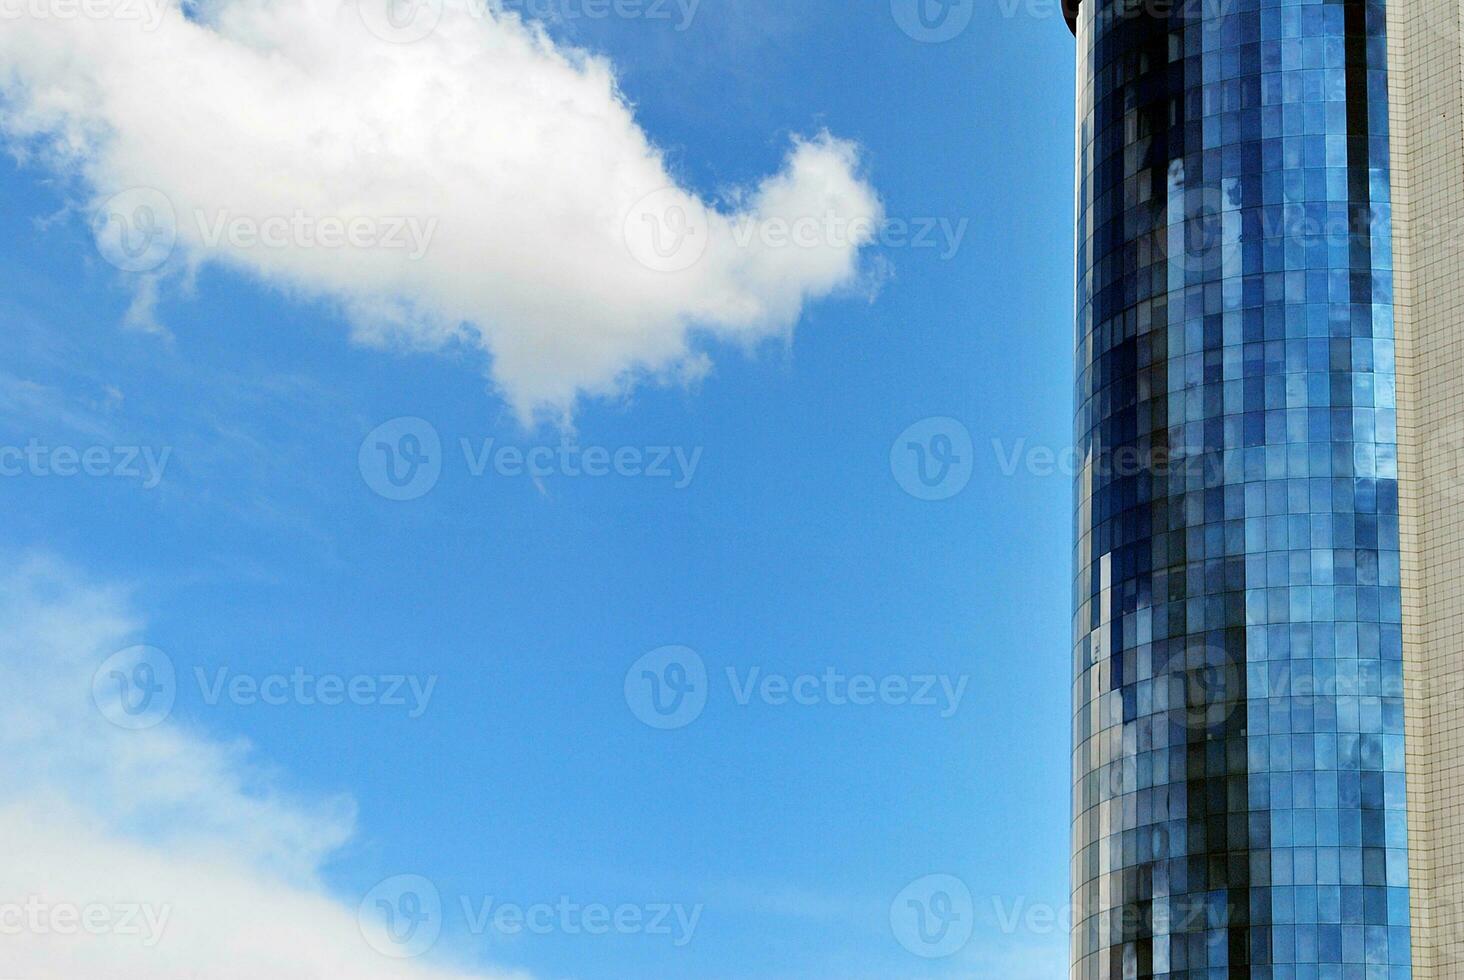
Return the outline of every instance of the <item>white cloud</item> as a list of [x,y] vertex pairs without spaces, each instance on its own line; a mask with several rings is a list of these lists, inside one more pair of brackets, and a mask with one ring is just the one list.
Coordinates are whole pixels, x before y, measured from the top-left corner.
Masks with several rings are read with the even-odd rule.
[[[362,341],[434,348],[467,336],[492,354],[492,377],[519,414],[568,411],[581,393],[617,393],[645,376],[684,376],[702,368],[696,333],[749,344],[791,330],[807,301],[859,283],[859,248],[873,240],[882,206],[860,174],[856,147],[824,134],[793,141],[783,171],[709,205],[680,185],[633,115],[606,60],[560,45],[515,15],[485,9],[481,0],[423,0],[422,16],[442,13],[432,32],[411,44],[382,41],[384,0],[265,0],[213,0],[184,17],[174,0],[110,0],[140,18],[34,16],[74,0],[5,0],[5,10],[31,10],[0,29],[0,125],[13,143],[83,181],[97,209],[130,221],[143,203],[174,221],[151,252],[139,248],[121,263],[143,270],[134,321],[148,323],[152,265],[171,255],[162,273],[219,261],[295,293],[337,301]],[[355,220],[356,246],[319,247],[329,220]],[[119,219],[101,232],[114,251],[125,226]],[[267,234],[279,247],[248,244],[251,230]],[[162,193],[132,192],[104,210],[110,196],[136,187]]]
[[216,742],[171,723],[136,732],[113,726],[92,703],[92,674],[111,654],[135,642],[141,624],[123,591],[90,585],[55,561],[30,558],[0,577],[0,675],[6,678],[7,706],[0,719],[0,833],[7,853],[0,865],[0,975],[52,980],[98,977],[119,980],[206,976],[212,980],[317,980],[322,977],[382,980],[488,980],[490,974],[465,974],[379,954],[363,937],[355,908],[329,897],[316,876],[322,860],[351,835],[354,808],[347,800],[301,801],[275,792],[270,775],[250,762],[246,745]]

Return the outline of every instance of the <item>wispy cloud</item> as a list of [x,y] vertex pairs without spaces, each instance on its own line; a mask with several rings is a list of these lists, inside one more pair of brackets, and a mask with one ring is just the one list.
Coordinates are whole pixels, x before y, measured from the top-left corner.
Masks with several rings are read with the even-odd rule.
[[88,396],[77,397],[55,387],[0,370],[0,418],[6,426],[17,430],[43,423],[48,428],[103,439],[112,439],[115,435],[112,416],[123,400],[122,392],[114,387],[105,387]]
[[4,975],[50,980],[105,976],[117,980],[207,976],[211,980],[317,980],[328,975],[364,980],[504,980],[504,974],[469,973],[385,957],[365,940],[355,907],[332,898],[318,880],[320,864],[353,833],[354,804],[345,798],[301,799],[283,793],[242,742],[221,742],[171,723],[135,731],[112,724],[92,683],[98,667],[142,636],[143,622],[124,589],[87,583],[76,571],[52,559],[30,556],[0,576],[0,671],[7,679],[7,711],[0,715],[0,832],[8,842],[6,860],[0,863],[0,925]]

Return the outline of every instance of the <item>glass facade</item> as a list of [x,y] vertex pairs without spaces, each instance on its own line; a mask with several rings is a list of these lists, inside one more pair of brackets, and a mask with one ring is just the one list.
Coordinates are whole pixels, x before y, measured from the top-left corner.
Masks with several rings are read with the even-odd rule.
[[1073,975],[1078,980],[1261,978],[1279,980],[1400,980],[1412,976],[1409,927],[1385,0],[1083,0],[1078,6],[1078,170],[1076,439],[1084,460],[1075,499]]

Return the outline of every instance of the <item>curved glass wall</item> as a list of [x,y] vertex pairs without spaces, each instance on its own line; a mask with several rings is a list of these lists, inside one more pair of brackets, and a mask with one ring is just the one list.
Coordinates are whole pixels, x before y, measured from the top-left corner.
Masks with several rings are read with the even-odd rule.
[[1073,977],[1082,980],[1261,978],[1279,980],[1402,980],[1411,976],[1408,897],[1385,7],[1383,0],[1083,0],[1078,12],[1078,189],[1076,438],[1086,462],[1076,484]]

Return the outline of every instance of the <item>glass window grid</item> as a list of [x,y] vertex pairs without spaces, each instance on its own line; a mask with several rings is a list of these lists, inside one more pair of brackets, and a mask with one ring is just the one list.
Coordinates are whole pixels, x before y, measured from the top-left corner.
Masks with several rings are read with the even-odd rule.
[[1088,461],[1077,482],[1075,612],[1074,977],[1404,978],[1410,976],[1394,361],[1392,330],[1384,3],[1328,0],[1183,0],[1165,17],[1116,0],[1085,0],[1080,13],[1076,435]]

